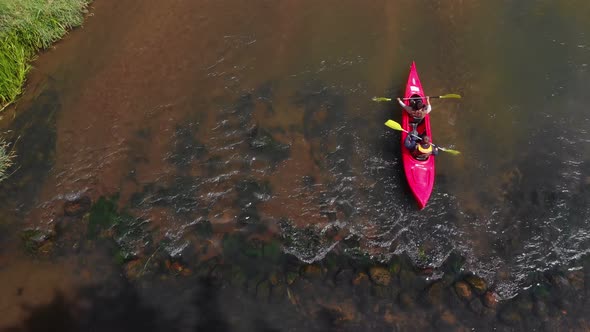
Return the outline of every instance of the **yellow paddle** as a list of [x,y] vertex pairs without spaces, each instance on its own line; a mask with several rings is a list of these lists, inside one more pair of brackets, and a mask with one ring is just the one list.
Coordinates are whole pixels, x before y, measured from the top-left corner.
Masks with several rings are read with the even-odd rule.
[[[458,94],[445,94],[447,95],[435,96],[429,97],[432,99],[436,98],[445,99],[452,98],[459,99],[462,97]],[[382,97],[373,97],[372,100],[378,102],[387,102],[392,101],[392,98]],[[421,99],[421,97],[416,97],[412,98],[402,98],[402,100],[419,99]]]
[[[392,129],[405,132],[419,139],[420,140],[422,140],[422,138],[418,136],[412,134],[406,130],[403,129],[399,123],[394,121],[390,119],[386,121],[385,125]],[[440,150],[446,152],[447,152],[453,155],[457,155],[460,154],[460,151],[441,147],[437,145],[431,143],[432,145],[436,147]]]

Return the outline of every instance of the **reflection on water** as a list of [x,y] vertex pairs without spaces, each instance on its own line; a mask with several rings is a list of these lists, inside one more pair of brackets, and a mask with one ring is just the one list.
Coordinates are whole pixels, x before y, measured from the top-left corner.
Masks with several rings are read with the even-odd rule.
[[[194,263],[227,258],[229,242],[227,234],[241,234],[260,243],[280,243],[281,250],[306,263],[325,261],[332,252],[359,259],[366,257],[385,263],[405,253],[419,268],[432,268],[428,278],[445,278],[444,264],[457,252],[465,259],[463,269],[484,277],[492,290],[509,299],[531,284],[531,274],[560,266],[580,270],[590,247],[590,176],[585,87],[589,80],[587,22],[581,16],[590,6],[580,1],[568,5],[537,1],[531,4],[435,3],[420,4],[380,2],[360,5],[354,1],[320,3],[288,1],[275,4],[242,5],[227,2],[176,3],[169,8],[155,1],[120,4],[107,0],[97,4],[84,29],[76,32],[55,50],[41,57],[31,81],[39,95],[24,97],[13,124],[21,168],[2,188],[2,229],[10,230],[10,245],[1,248],[3,255],[18,250],[22,230],[37,229],[23,240],[48,257],[78,255],[102,246],[130,279],[140,283],[158,271],[153,264],[187,274]],[[442,154],[437,158],[437,177],[434,192],[426,210],[417,212],[401,172],[399,134],[382,126],[386,119],[400,117],[396,106],[370,103],[373,95],[399,95],[412,60],[416,60],[424,86],[430,94],[461,93],[462,100],[435,100],[432,115],[435,142],[464,151],[459,157]],[[419,12],[421,19],[416,20],[406,12]],[[95,54],[95,45],[102,45],[100,57]]]

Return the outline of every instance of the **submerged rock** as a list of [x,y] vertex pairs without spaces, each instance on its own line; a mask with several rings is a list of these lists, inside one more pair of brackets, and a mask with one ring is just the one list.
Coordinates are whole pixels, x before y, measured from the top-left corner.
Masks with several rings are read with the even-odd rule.
[[64,203],[63,211],[66,216],[80,216],[84,214],[90,210],[92,204],[91,199],[87,196],[83,196],[73,200],[69,200]]
[[54,233],[51,231],[36,229],[28,229],[21,232],[21,237],[24,243],[25,248],[28,253],[35,255],[40,254],[44,256],[48,256],[53,250],[53,244],[52,240],[54,237]]
[[508,325],[512,325],[513,326],[518,325],[521,323],[522,319],[521,315],[512,307],[508,307],[506,308],[500,312],[499,317],[502,322]]
[[416,299],[414,294],[408,291],[405,291],[399,294],[399,301],[401,306],[406,309],[411,309],[415,307],[416,303]]
[[337,286],[351,285],[354,277],[354,271],[350,269],[345,269],[338,272],[335,277],[335,282]]
[[255,127],[251,134],[250,138],[249,143],[250,148],[256,152],[259,158],[267,159],[273,162],[277,162],[281,161],[285,159],[289,156],[290,152],[290,145],[281,143],[273,137],[270,133],[263,129],[258,127]]
[[483,296],[483,302],[485,306],[489,308],[494,309],[497,307],[499,299],[498,298],[497,294],[491,291],[487,291]]
[[380,267],[378,266],[376,267],[371,267],[369,271],[369,275],[370,275],[372,281],[378,285],[387,286],[391,283],[391,276],[389,272],[384,267]]
[[314,279],[318,279],[322,278],[323,273],[322,269],[319,265],[315,264],[310,264],[312,265],[307,265],[302,267],[301,274],[304,277],[311,280]]
[[465,280],[470,284],[478,295],[481,295],[485,293],[487,289],[487,285],[484,279],[481,278],[473,275],[472,276],[468,276]]
[[428,303],[434,306],[440,306],[442,305],[445,288],[444,284],[440,281],[436,281],[438,282],[435,282],[428,288],[426,298],[427,303]]
[[451,328],[456,327],[457,323],[457,319],[455,315],[450,311],[448,310],[444,310],[440,315],[440,316],[437,321],[436,324],[439,328],[447,329]]
[[476,297],[469,302],[469,307],[474,313],[479,314],[481,315],[484,311],[485,308],[484,307],[480,299]]
[[468,301],[472,298],[472,292],[470,287],[466,282],[460,281],[455,283],[455,290],[458,296],[462,299]]
[[576,270],[578,271],[572,271],[567,274],[567,278],[572,286],[575,290],[580,292],[581,291],[583,292],[585,288],[584,275],[584,271],[580,270]]
[[545,301],[537,300],[534,304],[534,309],[533,311],[535,315],[539,318],[543,320],[547,319],[548,311],[547,305],[543,302]]

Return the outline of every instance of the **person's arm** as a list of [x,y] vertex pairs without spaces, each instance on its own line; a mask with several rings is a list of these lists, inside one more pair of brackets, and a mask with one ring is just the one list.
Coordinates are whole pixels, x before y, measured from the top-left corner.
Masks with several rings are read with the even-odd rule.
[[411,112],[413,111],[412,107],[411,107],[407,105],[405,105],[405,103],[399,98],[397,98],[397,100],[400,106],[406,111],[411,114],[412,114]]
[[405,139],[404,141],[404,145],[408,150],[412,151],[414,150],[416,146],[416,142],[411,135],[408,134]]
[[425,114],[429,114],[431,112],[432,108],[429,100],[429,96],[427,96],[426,99],[426,105],[427,105],[425,109]]
[[435,156],[437,156],[439,152],[439,149],[435,146],[433,146],[432,154]]

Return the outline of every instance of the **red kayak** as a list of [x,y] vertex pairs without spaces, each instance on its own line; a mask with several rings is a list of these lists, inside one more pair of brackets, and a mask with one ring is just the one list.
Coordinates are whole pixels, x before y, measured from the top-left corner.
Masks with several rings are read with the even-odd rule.
[[[435,158],[432,154],[426,161],[420,161],[414,158],[409,150],[403,144],[408,133],[402,132],[401,136],[402,154],[402,160],[407,181],[420,209],[423,209],[429,199],[434,186],[435,172]],[[425,94],[422,87],[414,62],[412,62],[404,96],[404,98],[409,98],[413,95],[419,95],[422,99],[423,103],[426,104]],[[431,137],[431,141],[433,141],[430,123],[430,116],[426,115],[423,121],[418,125],[417,130],[420,135],[425,134]],[[412,130],[410,123],[411,117],[405,110],[402,110],[402,128],[408,131]],[[410,101],[406,99],[405,103],[408,105]]]

